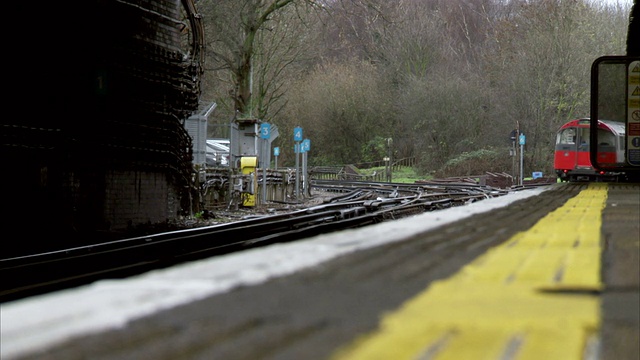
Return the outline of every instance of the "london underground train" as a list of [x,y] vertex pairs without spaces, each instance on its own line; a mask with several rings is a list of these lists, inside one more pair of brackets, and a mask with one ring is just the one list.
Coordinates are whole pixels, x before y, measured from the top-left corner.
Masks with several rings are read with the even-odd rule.
[[[570,121],[561,126],[557,133],[554,160],[554,169],[560,181],[619,181],[626,175],[622,172],[599,171],[594,168],[590,160],[590,121],[588,117]],[[598,164],[605,164],[613,167],[625,162],[624,146],[625,136],[625,124],[621,122],[605,120],[598,120],[597,153]]]

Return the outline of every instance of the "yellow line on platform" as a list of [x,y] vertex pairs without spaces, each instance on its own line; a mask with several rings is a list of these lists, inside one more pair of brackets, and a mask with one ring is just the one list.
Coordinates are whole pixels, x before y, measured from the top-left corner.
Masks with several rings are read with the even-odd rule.
[[366,335],[336,353],[333,360],[349,359],[418,359],[459,360],[474,359],[562,360],[583,359],[600,325],[600,300],[596,293],[602,286],[600,276],[601,243],[600,239],[601,213],[606,203],[608,184],[594,183],[541,220],[527,231],[515,235],[502,245],[491,249],[448,279],[436,282],[392,313],[384,316],[377,331]]

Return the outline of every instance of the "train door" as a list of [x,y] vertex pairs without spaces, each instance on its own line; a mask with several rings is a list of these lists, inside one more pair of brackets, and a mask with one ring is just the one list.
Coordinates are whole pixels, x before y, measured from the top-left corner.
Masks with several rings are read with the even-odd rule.
[[569,170],[574,169],[577,162],[577,133],[575,127],[567,127],[559,131],[557,135],[556,144],[555,164],[554,165],[555,169],[564,169]]
[[590,155],[590,129],[587,127],[576,127],[576,142],[577,146],[576,159],[576,168],[591,168]]

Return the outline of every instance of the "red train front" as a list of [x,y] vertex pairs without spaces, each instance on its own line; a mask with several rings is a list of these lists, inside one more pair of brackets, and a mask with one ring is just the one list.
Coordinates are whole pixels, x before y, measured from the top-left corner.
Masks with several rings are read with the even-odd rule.
[[[618,181],[622,173],[598,171],[592,166],[590,159],[590,118],[583,118],[570,121],[562,126],[557,133],[554,161],[554,168],[558,177],[563,181]],[[624,123],[604,120],[598,120],[598,140],[597,155],[598,163],[614,166],[624,162],[624,148],[625,128]]]

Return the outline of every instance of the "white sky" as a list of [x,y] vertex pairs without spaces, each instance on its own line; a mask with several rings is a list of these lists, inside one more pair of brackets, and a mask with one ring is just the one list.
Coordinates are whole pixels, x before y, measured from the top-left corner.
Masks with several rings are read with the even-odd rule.
[[619,4],[627,6],[631,6],[633,4],[633,0],[590,0],[591,2],[596,3],[604,3],[614,5]]

